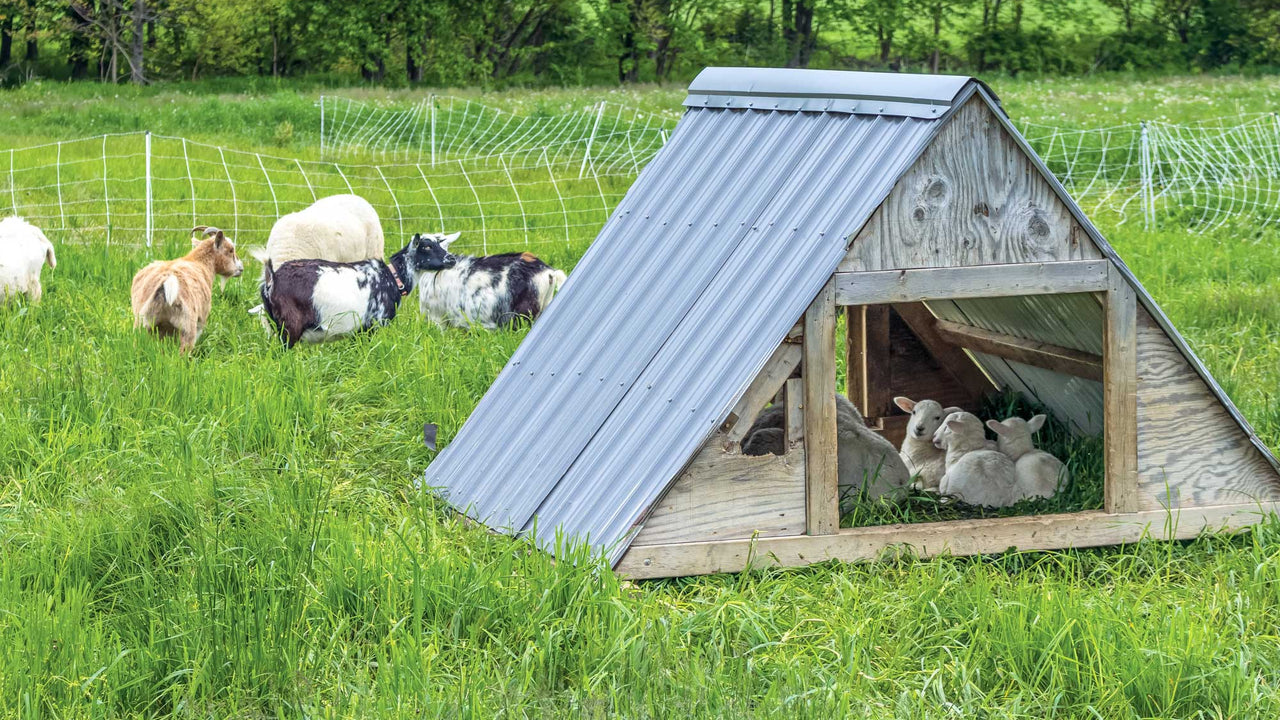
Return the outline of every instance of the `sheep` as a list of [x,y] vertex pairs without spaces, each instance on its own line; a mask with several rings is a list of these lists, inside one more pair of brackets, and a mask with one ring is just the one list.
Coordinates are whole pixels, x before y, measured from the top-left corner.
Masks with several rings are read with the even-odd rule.
[[915,479],[912,485],[914,489],[937,492],[940,481],[945,471],[945,453],[933,444],[933,436],[944,419],[952,413],[962,411],[957,407],[943,408],[938,401],[928,399],[917,402],[905,397],[894,397],[894,403],[905,412],[910,413],[910,417],[900,450],[900,455],[909,472]]
[[[911,476],[892,444],[868,428],[856,407],[843,395],[836,394],[837,445],[837,473],[842,498],[857,492],[866,486],[867,497],[874,500],[883,498],[897,503],[906,496]],[[744,455],[784,454],[783,408],[777,403],[760,413],[748,432],[742,445]],[[867,478],[873,479],[868,487]]]
[[[281,217],[274,223],[265,248],[251,248],[251,256],[265,264],[269,260],[277,267],[294,260],[315,259],[341,263],[353,263],[369,259],[385,257],[385,239],[377,212],[369,202],[354,194],[323,197],[304,209]],[[259,305],[249,310],[250,314],[262,315],[263,306]]]
[[278,267],[287,262],[306,259],[316,259],[342,263],[353,263],[368,259],[385,257],[385,239],[377,212],[369,202],[359,196],[348,194],[321,198],[305,209],[279,218],[273,226],[265,248],[256,248],[251,251],[254,257],[263,262],[269,259]]
[[1030,498],[1049,498],[1056,494],[1059,488],[1067,482],[1069,475],[1065,465],[1050,453],[1035,448],[1031,436],[1045,424],[1046,416],[1040,413],[1027,420],[1017,417],[1011,417],[999,422],[993,419],[987,421],[987,426],[997,433],[998,449],[1015,462],[1017,480],[1023,496]]
[[266,261],[260,292],[265,314],[288,348],[300,342],[319,343],[388,323],[395,318],[400,301],[411,292],[421,275],[452,267],[457,261],[431,236],[415,235],[408,244],[388,261],[370,259],[355,263],[338,263],[322,260],[298,260],[285,263],[276,268],[270,259]]
[[40,280],[42,268],[46,264],[53,270],[56,266],[54,247],[41,230],[18,217],[9,217],[0,222],[0,303],[4,302],[11,296],[25,294],[32,303],[40,302],[42,295],[42,286]]
[[192,250],[184,257],[169,261],[156,261],[141,269],[133,278],[131,293],[134,328],[153,330],[163,337],[178,334],[180,353],[189,354],[203,331],[211,308],[212,296],[212,283],[214,276],[237,277],[243,272],[243,264],[237,256],[234,243],[217,228],[198,227],[193,229]]
[[[425,276],[419,291],[420,309],[423,315],[440,326],[468,327],[473,324],[489,329],[512,325],[519,319],[533,320],[545,309],[566,279],[565,273],[548,265],[530,252],[483,256],[458,255],[456,265]],[[461,233],[432,236],[446,249]]]
[[967,412],[956,412],[948,415],[934,434],[934,444],[946,452],[946,471],[939,484],[941,494],[975,506],[1002,507],[1014,504],[1023,498],[1018,486],[1014,463],[1007,455],[997,450],[987,449],[983,425],[977,417]]

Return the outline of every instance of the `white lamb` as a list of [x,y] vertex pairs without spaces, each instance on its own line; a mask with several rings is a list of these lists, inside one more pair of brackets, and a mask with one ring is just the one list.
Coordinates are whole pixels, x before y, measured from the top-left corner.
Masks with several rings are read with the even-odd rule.
[[1002,507],[1014,504],[1025,497],[1021,492],[1017,480],[1015,465],[1009,456],[997,450],[986,449],[986,443],[982,422],[975,416],[965,411],[949,414],[933,436],[935,444],[946,451],[946,471],[939,485],[940,493],[971,505],[991,507]]
[[40,277],[43,266],[47,264],[51,269],[56,267],[55,249],[42,231],[18,217],[9,217],[0,222],[0,303],[6,301],[8,297],[23,294],[27,295],[31,302],[39,302],[42,296]]
[[[251,255],[264,264],[269,259],[276,268],[287,262],[306,259],[345,263],[354,263],[373,258],[383,259],[385,254],[385,239],[377,212],[369,202],[357,195],[347,194],[321,198],[305,209],[280,217],[273,226],[265,248],[250,248]],[[258,305],[248,312],[261,315],[264,306]]]
[[900,456],[914,480],[912,488],[937,493],[942,476],[946,471],[945,452],[934,445],[932,437],[948,415],[962,410],[957,407],[943,408],[938,401],[927,399],[916,402],[904,396],[894,397],[895,405],[911,415],[900,449]]
[[1051,498],[1067,480],[1069,475],[1064,463],[1049,453],[1035,448],[1032,437],[1045,423],[1047,416],[1040,414],[1032,417],[1029,421],[1018,417],[1011,417],[999,422],[993,419],[987,421],[987,426],[997,433],[999,450],[1014,460],[1018,485],[1024,497],[1035,498]]

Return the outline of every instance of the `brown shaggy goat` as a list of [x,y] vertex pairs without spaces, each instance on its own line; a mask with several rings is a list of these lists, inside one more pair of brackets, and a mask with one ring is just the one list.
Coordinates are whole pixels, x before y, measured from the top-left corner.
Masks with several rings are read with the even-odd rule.
[[[190,353],[204,328],[211,308],[213,279],[215,275],[234,278],[242,273],[243,265],[236,255],[235,246],[218,228],[197,227],[193,230],[192,249],[185,257],[169,261],[155,261],[138,272],[133,279],[131,293],[135,329],[144,328],[156,331],[162,338],[177,334],[181,353]],[[203,231],[203,238],[195,236]]]

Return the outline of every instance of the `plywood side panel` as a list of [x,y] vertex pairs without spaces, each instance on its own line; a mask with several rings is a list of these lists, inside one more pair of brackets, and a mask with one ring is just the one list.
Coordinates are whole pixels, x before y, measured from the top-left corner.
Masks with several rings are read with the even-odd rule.
[[839,270],[852,271],[1094,259],[1103,257],[1045,180],[984,103],[976,96],[957,111],[936,139],[907,172],[856,237]]
[[723,450],[727,440],[723,433],[716,433],[702,449],[653,510],[631,546],[638,546],[758,537],[774,537],[802,534],[805,529],[805,458],[803,446],[793,449],[785,455],[748,456]]
[[1280,476],[1262,455],[1145,309],[1137,308],[1138,437],[1139,506],[1146,511],[1163,507],[1192,507],[1280,500]]

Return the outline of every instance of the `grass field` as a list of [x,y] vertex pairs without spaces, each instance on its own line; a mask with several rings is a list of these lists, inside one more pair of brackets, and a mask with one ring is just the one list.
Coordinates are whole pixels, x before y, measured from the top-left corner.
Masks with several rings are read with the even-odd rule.
[[[146,251],[91,243],[62,246],[42,304],[0,308],[0,715],[12,717],[535,717],[1270,718],[1280,715],[1280,521],[1243,535],[1095,550],[841,565],[626,585],[591,560],[555,563],[520,543],[456,522],[436,500],[412,489],[432,455],[419,441],[423,421],[434,421],[451,438],[518,344],[523,333],[441,332],[418,317],[414,297],[393,326],[351,341],[285,352],[243,312],[254,302],[256,265],[216,295],[208,331],[191,359],[130,329],[128,283]],[[1103,230],[1269,445],[1280,449],[1280,240],[1275,229],[1240,224],[1203,235],[1170,226],[1148,231],[1101,216]],[[316,88],[199,85],[148,89],[35,86],[4,96],[0,149],[67,137],[146,128],[239,147],[312,157],[315,139],[307,128]],[[1162,108],[1184,120],[1274,107],[1280,84],[1273,77],[997,82],[1009,111],[1085,126]],[[513,106],[584,104],[613,91],[507,92],[484,101]],[[650,87],[627,95],[648,110],[676,110],[681,92]],[[571,269],[586,241],[537,245],[545,259]],[[155,254],[178,254],[186,238],[165,235]],[[272,142],[286,119],[297,129],[286,148]],[[342,91],[394,100],[405,92]]]

